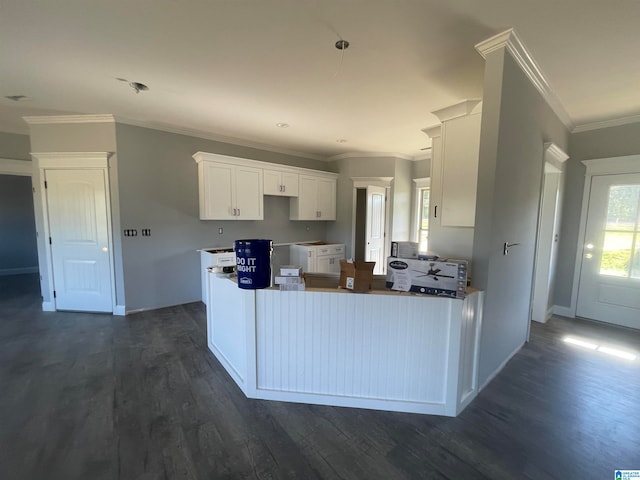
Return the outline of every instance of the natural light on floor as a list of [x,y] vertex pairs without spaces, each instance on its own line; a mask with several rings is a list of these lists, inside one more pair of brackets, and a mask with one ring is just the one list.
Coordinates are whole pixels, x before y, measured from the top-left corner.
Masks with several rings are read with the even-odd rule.
[[638,357],[636,355],[629,352],[614,348],[603,346],[599,346],[598,344],[578,339],[571,337],[566,337],[562,340],[567,343],[603,353],[625,359],[630,360],[634,360]]

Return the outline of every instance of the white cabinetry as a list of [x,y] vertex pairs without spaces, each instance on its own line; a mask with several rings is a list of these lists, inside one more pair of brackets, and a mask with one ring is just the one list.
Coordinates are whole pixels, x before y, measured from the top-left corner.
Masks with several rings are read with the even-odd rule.
[[263,209],[263,173],[261,169],[240,164],[230,157],[210,155],[211,158],[205,158],[197,153],[194,157],[198,163],[199,185],[200,219],[207,220],[262,220],[264,216]]
[[302,266],[304,272],[329,273],[340,273],[340,259],[345,258],[345,244],[321,244],[295,244],[290,246],[290,263],[296,265]]
[[335,176],[299,175],[299,197],[291,199],[290,208],[290,220],[336,220],[336,187],[337,181]]
[[264,179],[264,195],[268,195],[292,197],[298,197],[298,173],[284,170],[274,169],[264,169],[263,173]]
[[481,117],[481,104],[479,100],[470,100],[433,112],[442,122],[441,126],[424,130],[433,140],[433,150],[431,178],[431,219],[443,227],[473,227],[475,222],[475,214]]

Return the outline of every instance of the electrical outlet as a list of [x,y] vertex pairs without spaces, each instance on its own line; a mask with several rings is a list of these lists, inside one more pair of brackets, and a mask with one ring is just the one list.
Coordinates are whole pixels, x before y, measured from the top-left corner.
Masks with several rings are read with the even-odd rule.
[[151,230],[149,229],[142,229],[141,232],[142,236],[151,236]]
[[223,234],[223,227],[219,227],[218,229],[218,233],[221,234]]

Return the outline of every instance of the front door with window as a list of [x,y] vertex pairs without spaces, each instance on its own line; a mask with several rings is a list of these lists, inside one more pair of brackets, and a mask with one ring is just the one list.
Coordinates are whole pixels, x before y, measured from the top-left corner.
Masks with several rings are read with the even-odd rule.
[[617,174],[615,175],[597,175],[592,177],[583,250],[576,315],[583,317],[634,328],[640,328],[640,174]]

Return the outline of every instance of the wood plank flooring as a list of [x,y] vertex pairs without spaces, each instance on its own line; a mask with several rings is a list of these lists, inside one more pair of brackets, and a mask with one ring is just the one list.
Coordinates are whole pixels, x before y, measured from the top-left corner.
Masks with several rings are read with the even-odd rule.
[[640,332],[583,321],[554,318],[546,325],[533,324],[531,340],[458,418],[452,418],[251,400],[245,398],[207,348],[204,306],[196,303],[122,317],[77,313],[41,312],[36,275],[0,278],[0,479],[30,479],[306,479],[610,479],[615,468],[640,469],[640,360],[629,362],[561,342],[567,333],[640,351]]

